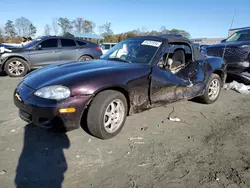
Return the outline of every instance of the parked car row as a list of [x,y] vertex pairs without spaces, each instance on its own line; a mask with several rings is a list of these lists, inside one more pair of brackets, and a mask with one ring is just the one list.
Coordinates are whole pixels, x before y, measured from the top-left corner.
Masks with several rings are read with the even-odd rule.
[[[83,44],[83,46],[90,45],[88,52],[84,47],[81,53],[76,49],[81,49],[81,41],[75,40],[64,42],[65,38],[52,38],[35,41],[29,45],[32,49],[28,54],[34,54],[35,60],[41,62],[37,65],[53,64],[34,71],[25,76],[14,91],[14,102],[19,110],[20,117],[29,123],[48,129],[61,129],[67,131],[75,129],[81,126],[94,136],[103,139],[108,139],[113,137],[121,131],[128,115],[138,113],[148,109],[178,101],[199,97],[203,103],[210,104],[215,102],[219,96],[227,75],[226,70],[226,66],[222,58],[218,57],[206,57],[186,38],[180,36],[170,35],[162,35],[158,36],[153,36],[137,37],[125,40],[117,44],[103,55],[99,58],[101,53],[96,45],[91,43]],[[99,60],[91,60],[84,62],[65,62],[53,63],[42,53],[40,57],[35,56],[43,51],[49,55],[57,53],[50,49],[46,49],[46,45],[51,48],[51,43],[54,44],[54,48],[58,49],[59,53],[55,58],[63,61],[63,57],[68,55],[72,59],[79,59],[88,55]],[[38,66],[28,64],[29,59],[20,61],[21,57],[18,61],[31,67]],[[9,69],[10,63],[7,59],[8,64],[4,66]],[[48,44],[46,40],[54,40]],[[64,49],[63,47],[64,43],[68,46]],[[25,53],[24,57],[31,57]],[[11,55],[7,53],[4,57]],[[64,50],[61,54],[59,50]]]
[[11,50],[11,52],[7,52],[0,54],[0,71],[5,71],[9,76],[14,77],[21,77],[27,74],[28,70],[39,68],[47,65],[52,64],[59,62],[78,61],[84,61],[94,59],[98,59],[102,54],[101,48],[96,44],[88,41],[67,37],[55,37],[44,37],[37,39],[33,40],[32,42],[28,43],[22,47],[4,46],[6,48]]

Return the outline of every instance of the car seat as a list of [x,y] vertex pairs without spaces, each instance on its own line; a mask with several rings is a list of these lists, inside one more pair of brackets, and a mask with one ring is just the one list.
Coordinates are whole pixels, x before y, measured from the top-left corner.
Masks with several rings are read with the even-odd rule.
[[173,57],[172,55],[172,60],[173,60],[170,66],[169,65],[169,69],[172,70],[170,71],[178,69],[184,66],[185,66],[185,51],[182,49],[176,49],[174,52]]

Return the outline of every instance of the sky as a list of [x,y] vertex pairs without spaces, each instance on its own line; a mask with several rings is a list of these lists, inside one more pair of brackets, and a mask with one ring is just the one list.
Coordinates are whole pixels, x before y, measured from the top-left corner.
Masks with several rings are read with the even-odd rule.
[[96,23],[96,33],[99,32],[98,26],[111,21],[113,33],[120,33],[144,27],[150,30],[158,30],[164,25],[168,30],[173,28],[186,30],[190,33],[192,38],[207,37],[226,37],[232,21],[235,9],[236,9],[235,18],[233,24],[233,28],[250,26],[250,0],[210,0],[206,1],[202,0],[0,0],[0,27],[3,28],[7,20],[14,20],[22,16],[28,18],[38,29],[38,35],[44,35],[44,26],[47,24],[52,24],[52,19],[62,17],[66,17],[72,20],[78,17],[82,17],[90,20]]

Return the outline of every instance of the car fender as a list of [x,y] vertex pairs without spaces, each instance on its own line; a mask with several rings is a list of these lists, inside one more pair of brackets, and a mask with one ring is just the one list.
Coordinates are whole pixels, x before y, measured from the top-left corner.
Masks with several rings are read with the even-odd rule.
[[206,77],[206,80],[209,79],[210,76],[214,73],[218,74],[221,78],[223,82],[223,85],[226,79],[227,74],[226,71],[227,66],[225,62],[224,62],[222,58],[218,57],[209,57],[205,60],[205,64],[204,71],[208,73]]
[[25,56],[18,53],[6,53],[1,56],[1,60],[0,62],[2,63],[0,63],[2,67],[2,71],[4,68],[4,66],[7,61],[12,58],[18,58],[22,59],[26,61],[29,69],[30,71],[30,63],[28,59],[29,58]]

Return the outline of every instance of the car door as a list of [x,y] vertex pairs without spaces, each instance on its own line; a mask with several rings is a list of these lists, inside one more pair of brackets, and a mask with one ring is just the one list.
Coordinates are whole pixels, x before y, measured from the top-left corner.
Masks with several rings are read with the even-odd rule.
[[59,60],[60,62],[77,61],[80,56],[80,47],[76,45],[76,44],[75,40],[71,39],[65,39],[61,38],[60,41],[60,49],[58,55],[59,53]]
[[29,58],[31,63],[34,68],[43,66],[54,63],[58,62],[59,58],[58,57],[58,40],[55,38],[51,38],[53,39],[46,39],[41,42],[37,44],[35,49],[30,51],[29,54]]
[[189,61],[182,69],[175,73],[164,67],[158,66],[157,65],[152,68],[150,92],[150,98],[152,104],[166,104],[180,100],[193,98],[199,95],[203,91],[204,87],[204,73],[203,68],[201,62],[197,61]]

